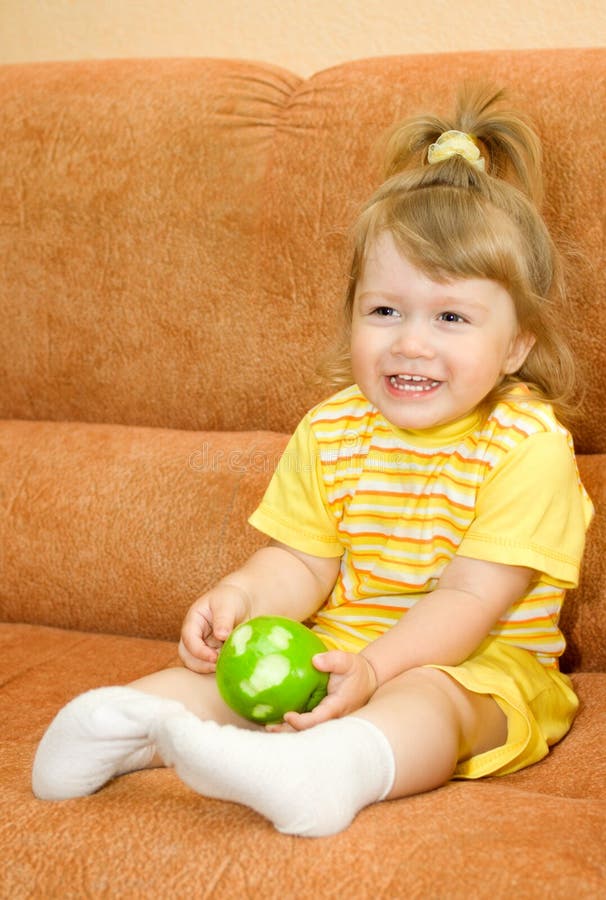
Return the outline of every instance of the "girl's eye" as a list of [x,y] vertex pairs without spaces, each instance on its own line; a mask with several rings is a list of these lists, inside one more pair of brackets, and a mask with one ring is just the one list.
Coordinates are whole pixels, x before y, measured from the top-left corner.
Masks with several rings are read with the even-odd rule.
[[462,316],[456,313],[447,311],[440,314],[439,319],[442,321],[449,323],[462,323],[466,321]]
[[398,315],[397,311],[393,308],[386,306],[379,306],[372,310],[373,315],[376,315],[380,317],[392,317]]

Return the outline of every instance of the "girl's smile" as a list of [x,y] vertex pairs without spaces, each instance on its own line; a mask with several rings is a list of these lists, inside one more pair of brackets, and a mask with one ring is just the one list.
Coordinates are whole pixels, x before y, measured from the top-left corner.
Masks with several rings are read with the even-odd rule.
[[355,379],[362,391],[393,425],[408,429],[423,429],[451,422],[471,412],[505,376],[519,370],[534,340],[520,333],[512,299],[503,285],[489,279],[473,278],[436,281],[414,266],[400,253],[390,233],[384,231],[370,248],[362,276],[357,286],[352,319],[352,366]]
[[431,391],[433,391],[440,386],[441,382],[418,375],[394,375],[389,377],[389,387],[397,392],[407,392],[421,394],[426,394]]

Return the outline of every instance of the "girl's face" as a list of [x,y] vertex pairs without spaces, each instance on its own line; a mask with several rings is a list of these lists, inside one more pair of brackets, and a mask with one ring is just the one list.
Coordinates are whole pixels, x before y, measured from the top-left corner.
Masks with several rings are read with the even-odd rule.
[[384,231],[369,249],[363,274],[357,285],[353,309],[351,350],[353,374],[363,393],[392,424],[400,428],[418,430],[449,423],[471,412],[505,376],[519,370],[533,344],[532,336],[520,334],[513,302],[507,290],[498,283],[487,279],[454,279],[447,282],[435,281],[414,266],[398,250],[390,233]]

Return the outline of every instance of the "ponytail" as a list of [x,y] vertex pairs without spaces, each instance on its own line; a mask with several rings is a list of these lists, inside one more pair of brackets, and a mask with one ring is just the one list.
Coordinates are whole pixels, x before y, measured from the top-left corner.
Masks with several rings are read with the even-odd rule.
[[[542,152],[539,140],[530,123],[520,113],[506,108],[504,91],[491,87],[467,84],[459,91],[453,119],[444,119],[433,116],[418,116],[401,123],[388,135],[385,152],[385,177],[388,178],[410,168],[425,166],[428,162],[429,150],[446,133],[457,132],[468,137],[477,147],[487,173],[495,178],[507,180],[517,185],[538,208],[541,204],[543,195],[542,164]],[[448,161],[463,154],[456,152],[442,161],[445,165],[427,172],[424,180],[447,184],[460,179],[452,172],[453,164]],[[477,183],[467,166],[463,171],[469,174],[472,188]]]

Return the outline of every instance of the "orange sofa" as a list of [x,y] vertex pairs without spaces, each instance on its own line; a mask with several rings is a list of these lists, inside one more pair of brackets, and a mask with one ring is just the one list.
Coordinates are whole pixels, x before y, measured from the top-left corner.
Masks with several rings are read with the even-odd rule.
[[[588,49],[396,57],[351,62],[305,78],[263,63],[213,60],[143,60],[0,66],[0,748],[0,892],[5,898],[328,898],[606,897],[606,501],[604,157],[606,142],[606,50]],[[377,139],[392,122],[422,107],[448,111],[456,83],[475,76],[506,84],[534,118],[544,141],[547,190],[545,216],[567,255],[577,354],[586,390],[586,407],[576,435],[582,475],[599,511],[590,533],[581,586],[568,599],[563,624],[570,642],[564,660],[583,703],[571,733],[543,762],[519,774],[472,783],[455,782],[427,795],[366,808],[345,833],[319,840],[283,836],[245,807],[201,798],[185,787],[169,769],[141,772],[116,780],[92,797],[52,804],[33,798],[29,774],[36,744],[56,711],[73,695],[97,686],[126,682],[174,662],[181,620],[191,601],[265,540],[246,524],[297,421],[328,389],[313,374],[337,332],[348,267],[347,226],[379,178]]]

